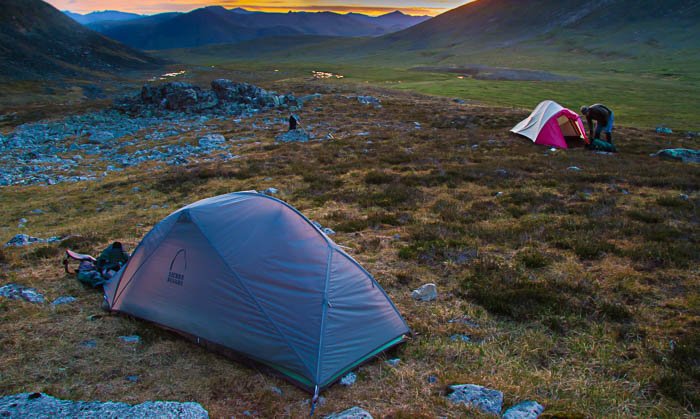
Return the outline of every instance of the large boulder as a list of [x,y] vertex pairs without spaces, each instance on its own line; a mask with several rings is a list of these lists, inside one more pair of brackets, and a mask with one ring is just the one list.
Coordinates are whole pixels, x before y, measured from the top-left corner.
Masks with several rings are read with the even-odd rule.
[[105,418],[169,418],[202,419],[209,417],[208,413],[199,403],[189,402],[178,402],[150,401],[135,405],[119,402],[104,402],[94,401],[90,402],[63,400],[41,393],[23,393],[0,398],[0,415],[10,417],[24,417],[43,418],[66,417]]

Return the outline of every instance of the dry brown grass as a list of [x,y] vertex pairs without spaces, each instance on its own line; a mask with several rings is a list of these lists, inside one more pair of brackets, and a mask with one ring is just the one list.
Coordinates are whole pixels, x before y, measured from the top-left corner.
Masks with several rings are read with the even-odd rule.
[[[117,238],[134,247],[151,226],[174,209],[201,198],[233,191],[276,187],[284,199],[315,220],[338,231],[334,239],[378,278],[417,335],[389,356],[402,358],[396,369],[378,360],[361,367],[354,387],[334,386],[323,393],[328,402],[319,408],[319,415],[360,405],[379,417],[465,417],[476,412],[449,405],[443,397],[448,384],[476,383],[504,391],[507,406],[529,398],[546,405],[549,417],[691,416],[700,409],[697,340],[700,330],[698,219],[700,167],[656,160],[647,156],[658,148],[655,133],[622,128],[617,134],[621,155],[603,156],[580,149],[550,153],[506,132],[525,114],[521,111],[455,104],[446,100],[353,87],[293,80],[272,85],[279,91],[322,92],[324,97],[301,111],[302,122],[321,137],[332,130],[335,140],[302,144],[274,144],[273,138],[284,126],[265,127],[260,121],[273,115],[256,116],[257,126],[222,121],[216,129],[228,138],[256,136],[257,141],[231,142],[239,160],[146,172],[142,166],[100,181],[49,187],[11,187],[0,190],[3,241],[17,233],[17,219],[26,216],[30,233],[39,236],[75,234],[75,250],[95,253]],[[100,312],[101,293],[84,288],[61,271],[59,245],[2,250],[0,283],[14,282],[36,287],[50,299],[63,295],[76,295],[78,302],[57,308],[0,300],[0,392],[44,391],[58,397],[138,402],[151,399],[192,400],[202,403],[214,417],[240,416],[246,409],[261,417],[299,417],[308,415],[307,394],[272,376],[207,351],[174,334],[123,316],[87,317]],[[409,292],[426,281],[438,283],[440,298],[434,303],[416,303]],[[379,94],[384,108],[362,107],[344,94]],[[139,345],[122,345],[117,336],[138,333],[143,339]],[[457,332],[472,335],[475,343],[452,342],[449,337]],[[479,327],[447,322],[464,315],[477,322]],[[98,341],[94,350],[79,346],[87,338]],[[45,214],[27,216],[34,207],[48,210]],[[125,380],[126,375],[139,375],[137,384]],[[283,390],[281,397],[270,390],[273,385]],[[582,167],[582,172],[566,171],[569,166]],[[688,142],[672,136],[667,143]],[[434,385],[427,382],[432,374],[439,379]],[[677,198],[681,192],[690,196],[688,201]]]

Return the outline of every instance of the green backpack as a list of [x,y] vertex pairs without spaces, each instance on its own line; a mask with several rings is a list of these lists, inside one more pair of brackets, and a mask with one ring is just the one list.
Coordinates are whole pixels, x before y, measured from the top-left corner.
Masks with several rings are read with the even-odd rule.
[[616,147],[611,143],[606,142],[599,139],[594,139],[587,147],[588,149],[596,151],[600,151],[616,153],[617,151]]
[[88,286],[95,287],[102,285],[111,278],[109,271],[118,271],[128,260],[128,255],[123,249],[121,242],[114,242],[101,252],[95,263],[85,260],[81,261],[77,274],[78,281]]

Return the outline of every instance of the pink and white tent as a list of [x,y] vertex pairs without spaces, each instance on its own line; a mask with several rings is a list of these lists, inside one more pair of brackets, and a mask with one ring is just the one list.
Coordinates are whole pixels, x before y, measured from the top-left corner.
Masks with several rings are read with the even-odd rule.
[[589,143],[583,123],[578,114],[564,107],[553,101],[548,100],[540,103],[534,110],[531,115],[514,127],[511,131],[516,134],[524,136],[530,139],[536,144],[551,146],[565,149],[574,144]]

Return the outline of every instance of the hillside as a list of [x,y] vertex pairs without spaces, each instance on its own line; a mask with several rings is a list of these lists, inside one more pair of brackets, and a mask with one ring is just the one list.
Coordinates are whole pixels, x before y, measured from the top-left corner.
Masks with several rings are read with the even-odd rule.
[[130,46],[143,49],[162,49],[194,47],[213,44],[232,43],[247,41],[273,36],[304,35],[344,37],[377,36],[403,29],[426,20],[428,16],[410,16],[397,12],[378,17],[374,17],[358,14],[342,14],[327,12],[310,13],[306,12],[275,13],[251,12],[240,8],[229,10],[219,6],[212,6],[199,9],[183,14],[167,13],[124,22],[113,21],[99,22],[89,25],[93,29]]
[[700,44],[700,3],[693,0],[652,1],[610,0],[583,3],[576,1],[532,0],[523,8],[523,2],[516,0],[480,0],[454,9],[426,22],[400,32],[383,37],[372,44],[373,49],[400,47],[410,50],[445,49],[452,51],[479,50],[497,47],[508,47],[534,39],[545,39],[555,42],[570,43],[569,47],[583,45],[606,46],[612,50],[630,43],[661,49],[666,48],[697,48]]
[[105,37],[81,25],[41,0],[3,0],[3,13],[0,16],[0,77],[15,79],[48,79],[60,76],[71,77],[83,76],[93,72],[113,72],[151,67],[157,65],[159,61],[147,55]]

